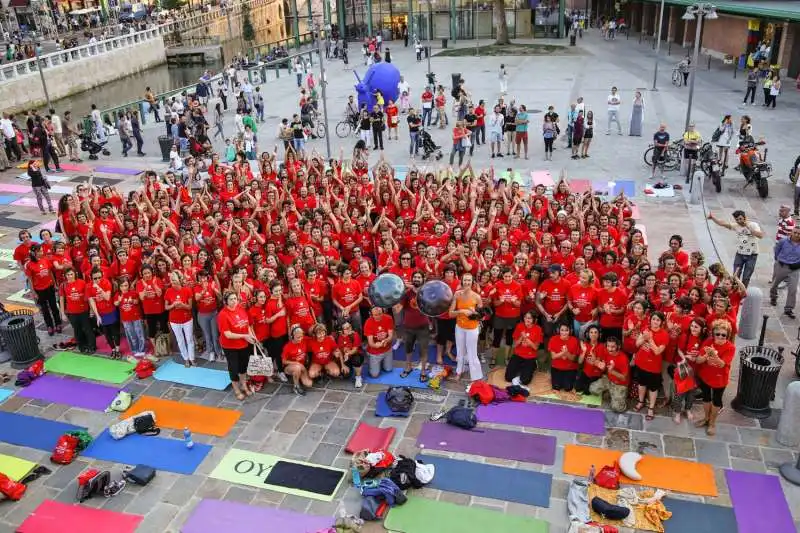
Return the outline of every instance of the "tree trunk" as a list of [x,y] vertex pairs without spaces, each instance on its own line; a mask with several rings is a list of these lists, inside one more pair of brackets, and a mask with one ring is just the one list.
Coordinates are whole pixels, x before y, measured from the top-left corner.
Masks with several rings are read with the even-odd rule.
[[496,31],[496,38],[495,45],[506,45],[510,43],[508,28],[506,17],[504,0],[494,0],[493,18]]

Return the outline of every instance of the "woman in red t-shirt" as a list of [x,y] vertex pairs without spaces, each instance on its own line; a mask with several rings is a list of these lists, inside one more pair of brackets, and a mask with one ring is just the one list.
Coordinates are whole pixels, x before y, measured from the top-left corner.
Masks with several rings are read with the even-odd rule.
[[119,349],[120,341],[120,330],[118,308],[114,305],[113,288],[109,279],[105,278],[100,268],[96,267],[90,272],[91,282],[86,285],[86,295],[88,299],[90,308],[96,319],[97,324],[101,329],[111,350],[110,356],[115,359],[120,357]]
[[155,345],[155,338],[158,333],[169,334],[167,319],[168,315],[164,309],[163,289],[163,285],[160,279],[154,275],[152,267],[148,265],[144,265],[141,269],[141,277],[137,282],[135,286],[141,302],[147,331],[147,335],[153,346]]
[[283,348],[288,341],[288,327],[286,306],[284,304],[283,287],[280,281],[276,279],[270,283],[270,297],[266,302],[265,307],[267,314],[267,321],[270,327],[269,336],[266,343],[267,352],[273,360],[274,367],[278,372],[279,379],[283,382],[288,381],[283,369],[282,356]]
[[344,365],[337,350],[337,345],[333,337],[327,334],[326,327],[322,324],[318,324],[312,327],[310,339],[309,337],[307,341],[308,350],[311,354],[311,362],[308,373],[312,380],[326,374],[333,378],[337,378],[342,374]]
[[46,324],[49,336],[53,336],[55,332],[61,333],[62,329],[61,314],[58,307],[53,269],[50,259],[45,257],[41,245],[34,244],[30,247],[28,260],[24,266],[24,271],[35,294],[35,299],[41,311]]
[[193,294],[191,289],[184,285],[183,275],[178,271],[172,271],[169,276],[171,286],[164,292],[164,307],[169,312],[168,319],[171,328],[175,335],[181,356],[184,361],[184,366],[188,368],[195,364],[195,352],[192,309]]
[[596,325],[592,324],[585,331],[585,340],[580,343],[581,351],[578,359],[578,363],[581,367],[577,377],[575,388],[577,393],[586,394],[590,394],[589,389],[592,383],[598,380],[603,375],[606,365],[604,353],[606,348],[600,343],[600,328]]
[[220,288],[217,282],[211,278],[210,274],[207,270],[203,269],[197,272],[197,282],[193,288],[194,299],[197,311],[197,320],[204,337],[205,347],[205,353],[200,356],[212,362],[223,357],[222,350],[219,341],[219,332],[217,324],[218,304],[221,298]]
[[293,389],[296,395],[305,395],[305,388],[310,388],[313,384],[308,374],[306,365],[308,349],[307,341],[304,337],[304,329],[300,326],[296,324],[291,327],[289,334],[290,339],[283,347],[282,359],[284,371],[287,375],[291,376],[293,381]]
[[505,372],[505,380],[512,383],[516,381],[526,386],[530,383],[537,368],[537,355],[538,349],[543,340],[543,334],[541,329],[536,323],[533,313],[529,311],[524,314],[522,322],[518,323],[512,333],[513,343],[512,349],[513,353],[508,362]]
[[570,391],[574,388],[578,366],[577,360],[579,356],[580,350],[578,339],[571,335],[571,329],[569,325],[565,324],[560,324],[558,330],[558,334],[551,337],[548,343],[548,350],[551,354],[551,374],[552,388],[557,391],[561,390]]
[[362,386],[362,366],[364,362],[364,355],[362,347],[361,337],[358,332],[354,331],[353,326],[347,321],[343,321],[340,332],[337,336],[337,348],[338,356],[345,364],[342,368],[342,376],[349,376],[351,369],[355,375],[355,388],[359,390]]
[[252,345],[257,342],[248,318],[247,312],[239,301],[239,296],[233,292],[227,292],[223,298],[224,306],[217,316],[217,323],[220,334],[220,344],[225,353],[232,387],[236,396],[240,401],[254,393],[248,386],[247,371],[250,357],[253,349]]
[[61,294],[60,303],[72,327],[78,348],[83,354],[92,354],[96,352],[95,337],[88,311],[89,307],[86,296],[86,281],[77,278],[75,270],[70,267],[65,270],[65,281],[60,290]]
[[638,386],[638,401],[634,411],[640,411],[645,403],[645,395],[648,400],[648,406],[646,420],[654,420],[654,410],[658,393],[662,386],[663,381],[662,374],[662,365],[664,353],[669,342],[669,334],[665,328],[665,317],[662,312],[656,311],[651,315],[648,328],[643,330],[636,339],[637,350],[634,356],[634,364],[636,368],[635,375]]
[[[701,318],[692,318],[685,329],[679,336],[676,342],[676,365],[685,363],[696,377],[697,371],[696,359],[700,352],[700,348],[705,339],[705,321]],[[695,391],[691,390],[681,394],[677,393],[674,378],[671,383],[673,419],[676,424],[680,424],[684,413],[691,423],[694,419],[691,411],[694,401]]]
[[734,334],[727,320],[715,320],[710,325],[711,335],[703,344],[696,360],[698,371],[698,383],[701,387],[705,418],[695,423],[695,427],[706,427],[706,435],[713,436],[716,432],[716,420],[722,405],[722,400],[725,389],[729,383],[731,366],[735,353],[735,345],[730,339]]
[[115,303],[118,307],[120,315],[120,319],[129,345],[129,348],[133,355],[134,361],[144,356],[146,347],[146,342],[139,296],[132,288],[130,283],[127,278],[122,278],[119,283],[118,292],[115,298]]

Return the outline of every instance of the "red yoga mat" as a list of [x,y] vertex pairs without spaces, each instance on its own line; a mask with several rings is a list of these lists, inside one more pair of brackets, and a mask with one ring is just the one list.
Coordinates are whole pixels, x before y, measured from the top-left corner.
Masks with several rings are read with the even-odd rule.
[[134,533],[139,524],[143,520],[142,516],[85,507],[74,504],[67,504],[45,499],[17,529],[17,533],[83,533],[92,532],[115,533]]
[[352,454],[365,449],[373,450],[382,449],[387,449],[391,443],[396,432],[396,428],[380,428],[361,422],[347,443],[345,451]]

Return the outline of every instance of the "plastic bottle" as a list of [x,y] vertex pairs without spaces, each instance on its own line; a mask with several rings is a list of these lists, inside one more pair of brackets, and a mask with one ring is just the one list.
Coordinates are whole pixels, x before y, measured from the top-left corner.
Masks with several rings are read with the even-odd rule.
[[595,466],[596,465],[592,464],[589,472],[589,476],[588,480],[590,484],[594,483],[595,473]]
[[185,444],[187,449],[192,449],[194,445],[191,432],[188,427],[185,427],[184,432],[184,438]]

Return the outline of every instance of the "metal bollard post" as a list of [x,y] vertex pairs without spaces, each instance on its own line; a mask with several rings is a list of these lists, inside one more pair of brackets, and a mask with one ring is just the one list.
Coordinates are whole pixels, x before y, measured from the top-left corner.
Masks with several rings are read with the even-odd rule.
[[788,447],[797,447],[800,443],[800,381],[795,381],[787,386],[783,404],[783,409],[781,413],[776,435],[776,441],[781,444]]
[[759,315],[763,300],[763,291],[758,287],[747,287],[746,298],[742,301],[738,332],[738,336],[743,339],[752,340],[756,338],[758,330]]
[[701,199],[704,175],[706,174],[700,169],[694,171],[690,184],[688,203],[692,205],[699,205],[702,201]]

